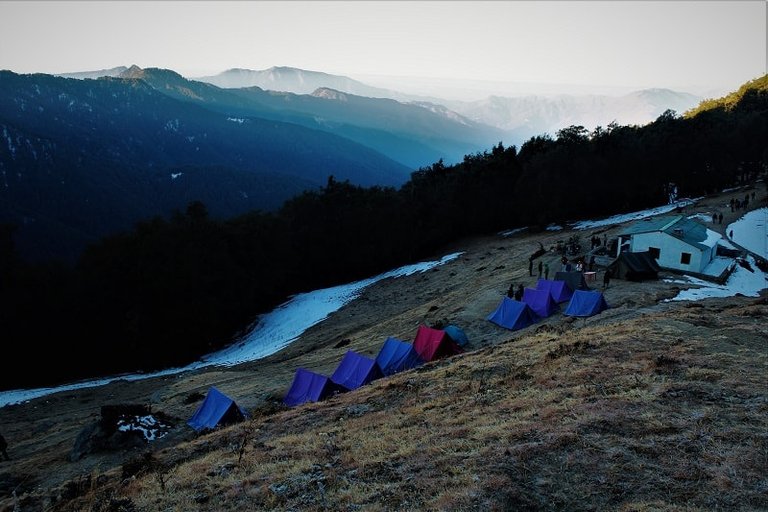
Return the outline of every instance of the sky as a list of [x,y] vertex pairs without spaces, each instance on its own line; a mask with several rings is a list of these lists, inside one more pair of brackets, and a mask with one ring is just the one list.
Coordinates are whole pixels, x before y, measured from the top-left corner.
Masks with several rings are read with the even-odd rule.
[[589,85],[620,87],[666,87],[693,92],[710,90],[727,91],[766,73],[766,2],[762,0],[736,1],[438,1],[179,1],[4,1],[0,1],[0,68],[22,73],[60,73],[106,69],[122,65],[169,68],[189,78],[215,74],[230,68],[263,69],[278,65],[356,77],[392,76],[430,79]]
[[[210,366],[229,366],[266,357],[280,350],[299,338],[304,331],[327,318],[341,307],[357,298],[367,286],[386,278],[395,278],[429,270],[458,258],[463,253],[451,253],[438,260],[427,261],[401,267],[364,280],[296,295],[273,311],[262,316],[252,330],[238,342],[185,367],[167,369],[159,372],[130,374],[45,388],[13,390],[0,392],[0,407],[30,400],[59,392],[101,386],[117,380],[133,381],[154,377],[177,374]],[[719,285],[688,276],[669,281],[681,285],[681,292],[671,301],[695,301],[713,297],[726,297],[738,294],[755,297],[768,286],[768,276],[756,267],[754,258],[750,255],[746,258],[753,271],[737,265],[725,284]],[[726,228],[734,231],[734,241],[751,250],[768,257],[768,246],[765,241],[768,234],[768,207],[750,212]],[[585,221],[575,229],[581,229],[636,220],[660,214],[668,210],[651,209],[620,215],[601,220]]]

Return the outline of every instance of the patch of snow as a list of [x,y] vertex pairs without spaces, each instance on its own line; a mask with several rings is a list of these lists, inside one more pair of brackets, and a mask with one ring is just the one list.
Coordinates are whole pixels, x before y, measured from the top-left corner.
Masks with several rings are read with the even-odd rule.
[[555,224],[551,224],[546,227],[546,231],[558,231],[563,229],[563,227],[559,225]]
[[269,356],[297,339],[304,331],[323,320],[349,302],[358,297],[364,288],[382,279],[403,277],[419,272],[424,272],[460,257],[461,251],[447,255],[436,261],[427,261],[401,267],[374,277],[348,284],[297,295],[271,312],[262,316],[254,329],[238,342],[185,367],[173,368],[151,373],[136,373],[85,381],[53,387],[0,391],[0,407],[23,402],[55,393],[102,386],[118,380],[133,381],[176,374],[215,365],[228,366]]
[[698,220],[704,222],[712,222],[712,217],[701,213],[696,213],[698,214],[694,214],[687,217],[689,219],[693,219]]
[[8,148],[10,152],[12,157],[15,159],[16,148],[13,144],[13,141],[7,130],[5,126],[3,126],[3,135],[7,142]]
[[520,227],[522,228],[517,228],[509,230],[499,232],[498,235],[504,237],[508,237],[520,232],[526,231],[529,228],[525,227]]
[[665,280],[665,282],[677,283],[696,286],[695,287],[683,290],[674,298],[665,300],[665,302],[674,301],[693,301],[716,297],[730,297],[739,294],[750,297],[758,297],[761,290],[768,288],[767,275],[757,267],[754,259],[750,254],[746,259],[753,271],[751,272],[740,265],[737,266],[725,284],[719,285],[700,279],[689,276],[685,276],[684,280]]
[[570,225],[570,228],[580,230],[613,225],[641,219],[662,214],[667,213],[676,209],[691,205],[702,199],[702,197],[692,199],[682,199],[672,204],[668,204],[645,210],[616,215],[600,220],[589,220],[576,222]]
[[178,172],[180,173],[171,173],[171,179],[174,180],[178,178],[183,175],[183,172]]
[[719,240],[723,238],[720,234],[710,229],[706,229],[707,238],[700,243],[708,247],[714,247]]
[[153,441],[162,438],[169,432],[170,426],[161,422],[151,415],[137,416],[129,419],[121,418],[117,423],[117,429],[122,432],[137,431],[141,433],[147,441]]
[[242,124],[246,121],[245,120],[244,118],[239,118],[227,117],[227,120],[233,122],[237,123]]
[[202,362],[207,365],[229,366],[266,357],[277,352],[297,339],[305,330],[327,318],[331,314],[358,297],[366,287],[382,279],[402,277],[418,272],[423,272],[457,258],[461,253],[454,253],[443,257],[440,261],[424,262],[407,266],[367,279],[348,284],[296,295],[290,300],[259,319],[256,327],[239,342],[218,352],[205,357]]
[[749,212],[733,223],[728,225],[726,230],[733,242],[768,260],[768,208],[760,208]]

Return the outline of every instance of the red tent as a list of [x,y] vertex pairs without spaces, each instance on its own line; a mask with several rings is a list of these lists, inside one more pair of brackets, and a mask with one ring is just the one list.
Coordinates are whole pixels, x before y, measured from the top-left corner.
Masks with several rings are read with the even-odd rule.
[[414,348],[422,360],[429,361],[461,353],[464,351],[445,331],[431,328],[423,325],[420,325],[413,343]]

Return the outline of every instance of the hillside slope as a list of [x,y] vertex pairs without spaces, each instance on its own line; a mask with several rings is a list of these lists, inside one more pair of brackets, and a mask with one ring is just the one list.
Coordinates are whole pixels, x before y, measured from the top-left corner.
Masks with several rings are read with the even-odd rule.
[[191,199],[204,201],[212,215],[223,219],[256,209],[273,210],[302,191],[325,185],[329,176],[366,186],[398,186],[407,180],[411,169],[349,139],[291,124],[257,118],[234,117],[164,95],[139,78],[86,80],[65,79],[46,75],[20,75],[5,71],[0,72],[0,221],[19,225],[17,244],[23,256],[37,260],[57,258],[73,261],[85,245],[117,231],[129,229],[135,222],[185,208]]
[[[765,472],[768,424],[766,294],[760,298],[732,297],[691,303],[663,302],[684,287],[679,282],[659,281],[636,283],[614,280],[604,294],[612,309],[586,320],[574,320],[559,314],[521,331],[507,332],[484,319],[498,303],[510,282],[532,285],[537,278],[528,275],[527,258],[541,243],[548,247],[573,233],[564,231],[477,238],[446,247],[442,254],[462,251],[461,257],[429,272],[375,283],[359,298],[308,331],[286,349],[266,359],[229,368],[220,368],[55,394],[23,404],[0,408],[0,420],[12,460],[0,466],[0,510],[218,510],[700,510],[723,509],[758,510],[767,508]],[[462,327],[471,339],[468,353],[381,381],[322,403],[286,410],[278,403],[299,366],[329,375],[348,348],[373,356],[388,335],[411,340],[418,325],[446,319]],[[99,417],[100,405],[141,402],[176,419],[176,427],[165,437],[148,445],[94,452],[72,463],[66,459],[80,431]],[[184,424],[212,384],[253,413],[250,421],[198,437]],[[703,200],[686,213],[710,214],[742,190]],[[725,225],[741,215],[724,210]],[[614,225],[604,231],[611,238],[623,227]],[[761,184],[758,199],[765,205],[765,189]]]

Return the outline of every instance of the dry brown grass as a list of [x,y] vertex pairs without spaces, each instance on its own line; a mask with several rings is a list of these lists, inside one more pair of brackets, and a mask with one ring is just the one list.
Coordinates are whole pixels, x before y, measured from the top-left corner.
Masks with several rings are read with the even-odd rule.
[[508,510],[613,510],[624,511],[765,510],[768,506],[768,409],[766,398],[767,347],[763,320],[767,306],[741,305],[718,313],[717,328],[701,326],[714,323],[707,308],[683,308],[614,324],[570,329],[559,334],[540,332],[379,381],[358,391],[294,409],[268,412],[254,420],[209,434],[155,456],[158,467],[122,481],[117,475],[102,475],[101,484],[92,483],[79,497],[54,505],[53,510]]

